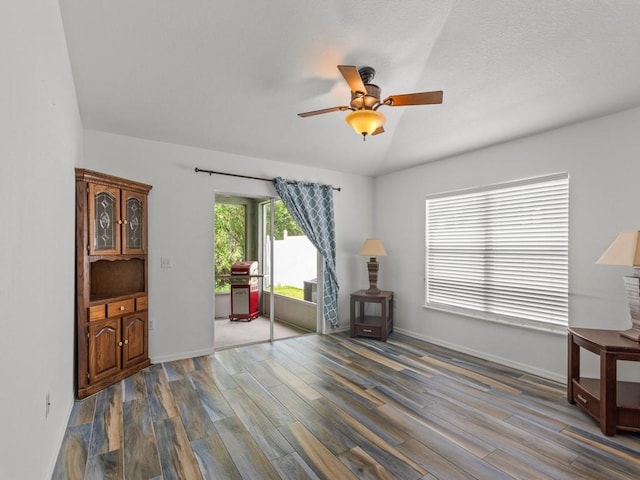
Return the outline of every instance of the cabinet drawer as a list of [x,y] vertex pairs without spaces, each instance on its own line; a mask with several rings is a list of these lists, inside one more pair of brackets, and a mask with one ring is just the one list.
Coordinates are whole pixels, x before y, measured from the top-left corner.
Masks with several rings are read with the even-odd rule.
[[366,336],[380,338],[382,334],[382,326],[377,325],[373,325],[355,324],[355,335],[360,336]]
[[574,379],[573,382],[574,391],[573,395],[575,403],[596,419],[600,419],[600,400],[587,391],[578,381]]
[[93,321],[100,320],[105,318],[106,305],[102,304],[104,305],[98,305],[89,307],[88,310],[88,319],[89,321]]
[[135,306],[136,311],[148,310],[148,298],[147,296],[143,296],[141,297],[137,297],[135,301],[135,302],[136,308]]
[[107,304],[107,317],[112,317],[130,313],[134,311],[134,299],[133,299],[122,300],[124,301],[115,302]]

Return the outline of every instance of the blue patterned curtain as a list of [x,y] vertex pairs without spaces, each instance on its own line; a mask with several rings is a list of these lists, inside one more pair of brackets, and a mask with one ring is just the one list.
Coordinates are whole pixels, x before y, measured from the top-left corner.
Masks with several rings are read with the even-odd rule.
[[323,317],[328,320],[333,328],[338,326],[337,306],[338,286],[336,270],[335,251],[335,234],[334,221],[333,190],[330,185],[311,184],[300,182],[293,182],[277,176],[273,182],[278,193],[288,210],[306,235],[324,258],[325,264],[323,291]]

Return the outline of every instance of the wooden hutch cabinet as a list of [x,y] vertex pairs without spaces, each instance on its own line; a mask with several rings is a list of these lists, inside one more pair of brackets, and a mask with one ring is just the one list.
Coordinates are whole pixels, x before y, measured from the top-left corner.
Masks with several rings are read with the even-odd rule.
[[84,398],[148,366],[148,275],[147,242],[147,196],[152,186],[84,169],[76,169],[76,343],[77,397]]

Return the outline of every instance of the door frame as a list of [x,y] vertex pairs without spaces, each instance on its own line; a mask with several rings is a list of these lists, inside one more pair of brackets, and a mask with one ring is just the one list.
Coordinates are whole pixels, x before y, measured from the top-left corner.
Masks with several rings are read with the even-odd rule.
[[[212,266],[213,286],[213,310],[212,314],[213,330],[213,335],[212,342],[214,353],[216,350],[215,340],[216,336],[215,320],[216,322],[215,300],[216,271],[215,264],[216,259],[215,224],[216,220],[215,211],[215,204],[224,202],[218,200],[218,197],[230,197],[255,199],[259,206],[261,202],[272,202],[280,197],[268,196],[225,191],[214,191],[213,215],[212,230],[214,232],[212,249],[214,261]],[[258,226],[254,233],[258,238],[257,247],[259,264],[263,264],[262,259],[262,243],[260,239],[262,223],[260,212],[257,212],[258,220]],[[243,344],[238,344],[238,346],[256,343],[263,343],[266,341],[273,342],[274,317],[273,310],[273,297],[272,299],[269,319],[270,323],[270,335],[268,340],[260,340]],[[271,260],[269,276],[273,277],[273,263]],[[247,235],[248,227],[246,227],[245,235]],[[271,250],[274,250],[272,245]]]
[[[258,210],[257,214],[258,220],[257,228],[255,232],[257,236],[257,244],[258,260],[262,268],[264,268],[265,242],[265,229],[263,209],[266,204],[270,204],[270,216],[269,220],[272,232],[275,221],[275,202],[282,199],[277,195],[258,195],[224,191],[214,191],[214,200],[213,231],[214,232],[213,245],[214,262],[213,269],[213,313],[212,317],[213,325],[213,336],[212,343],[216,351],[215,342],[215,294],[215,260],[216,256],[215,247],[215,205],[222,202],[217,198],[224,196],[256,199],[258,205]],[[323,317],[323,281],[325,265],[323,257],[316,248],[317,299],[316,304],[316,325],[315,334],[326,334],[326,323]],[[269,312],[270,332],[268,340],[260,340],[239,345],[246,345],[254,343],[274,342],[275,306],[274,291],[272,287],[269,294],[270,298]],[[272,285],[275,270],[274,259],[274,236],[271,234],[269,249],[269,278]]]

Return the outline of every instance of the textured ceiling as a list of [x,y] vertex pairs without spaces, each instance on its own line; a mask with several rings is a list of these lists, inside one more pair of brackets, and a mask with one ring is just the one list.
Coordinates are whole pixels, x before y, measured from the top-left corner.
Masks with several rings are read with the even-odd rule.
[[[520,0],[516,1],[369,0],[273,1],[169,0],[60,0],[65,30],[84,128],[348,172],[377,175],[640,105],[640,3],[635,0],[597,1]],[[349,89],[335,66],[341,64],[374,67],[377,71],[374,82],[382,88],[382,95],[444,89],[443,105],[381,108],[387,117],[386,133],[363,141],[344,121],[344,111],[301,119],[295,114],[349,103]]]

